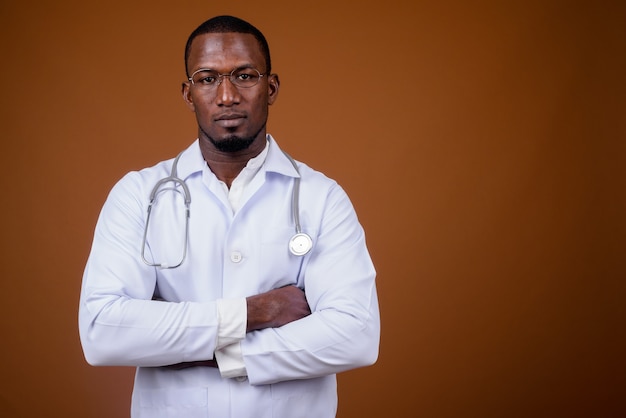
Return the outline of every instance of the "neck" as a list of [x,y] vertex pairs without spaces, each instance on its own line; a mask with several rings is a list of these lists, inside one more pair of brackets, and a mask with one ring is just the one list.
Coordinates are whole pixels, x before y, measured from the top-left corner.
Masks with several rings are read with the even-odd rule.
[[233,152],[226,152],[218,150],[208,139],[200,138],[200,148],[204,159],[207,163],[209,167],[219,180],[223,182],[230,188],[232,182],[239,174],[243,168],[247,165],[248,161],[261,153],[266,145],[266,139],[264,135],[262,137],[258,137],[249,147],[244,150]]

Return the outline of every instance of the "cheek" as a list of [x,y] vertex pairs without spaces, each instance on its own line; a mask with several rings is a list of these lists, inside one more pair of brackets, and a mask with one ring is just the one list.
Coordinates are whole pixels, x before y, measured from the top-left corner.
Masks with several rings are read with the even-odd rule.
[[268,95],[262,95],[256,98],[253,102],[253,106],[251,110],[254,114],[256,119],[266,119],[268,115],[268,110],[269,106]]
[[199,117],[207,117],[211,112],[210,110],[211,106],[209,102],[205,98],[199,97],[195,97],[190,107],[195,114]]

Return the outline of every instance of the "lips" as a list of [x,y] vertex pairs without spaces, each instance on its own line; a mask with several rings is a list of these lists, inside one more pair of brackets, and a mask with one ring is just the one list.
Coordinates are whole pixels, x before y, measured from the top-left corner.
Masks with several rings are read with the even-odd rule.
[[229,128],[239,126],[245,120],[246,116],[240,113],[224,113],[214,118],[215,122],[221,126]]

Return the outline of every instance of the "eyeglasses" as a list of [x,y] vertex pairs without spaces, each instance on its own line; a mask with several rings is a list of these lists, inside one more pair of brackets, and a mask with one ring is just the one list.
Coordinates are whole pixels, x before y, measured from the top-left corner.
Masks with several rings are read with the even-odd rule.
[[222,74],[214,70],[208,69],[200,69],[194,72],[188,79],[193,85],[206,90],[213,90],[222,83],[224,77],[228,77],[231,83],[235,86],[245,88],[249,88],[257,85],[262,77],[267,74],[262,74],[254,68],[245,67],[243,68],[235,68],[230,73]]

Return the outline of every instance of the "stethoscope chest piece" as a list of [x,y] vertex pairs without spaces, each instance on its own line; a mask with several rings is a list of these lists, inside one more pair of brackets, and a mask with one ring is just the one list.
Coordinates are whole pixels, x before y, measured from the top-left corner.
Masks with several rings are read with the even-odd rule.
[[310,236],[304,233],[296,233],[291,239],[289,243],[289,249],[292,254],[296,256],[303,256],[307,254],[311,250],[313,245],[312,240]]

